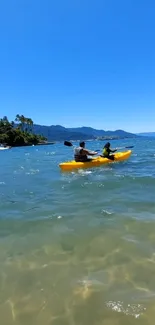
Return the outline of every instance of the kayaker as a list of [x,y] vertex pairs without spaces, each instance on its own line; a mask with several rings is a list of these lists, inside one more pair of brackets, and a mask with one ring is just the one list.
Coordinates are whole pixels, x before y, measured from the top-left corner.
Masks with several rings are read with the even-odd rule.
[[89,156],[93,156],[97,154],[97,152],[87,150],[86,148],[85,150],[85,142],[83,141],[79,143],[79,147],[75,148],[74,151],[74,158],[76,162],[87,162],[93,160],[90,158],[87,157]]
[[111,143],[107,142],[104,147],[103,149],[102,156],[103,157],[107,158],[111,160],[114,160],[114,155],[111,155],[111,153],[113,153],[117,151],[117,149],[114,150],[110,149],[110,144]]

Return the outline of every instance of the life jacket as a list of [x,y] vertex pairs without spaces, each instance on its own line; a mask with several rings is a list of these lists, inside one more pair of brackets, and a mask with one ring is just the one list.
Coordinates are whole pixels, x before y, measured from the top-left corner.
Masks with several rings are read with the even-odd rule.
[[88,160],[87,155],[82,155],[81,152],[83,149],[82,147],[77,147],[76,149],[75,147],[74,154],[74,158],[76,162],[86,162]]
[[103,150],[102,154],[104,154],[102,155],[106,157],[109,156],[109,152],[106,146],[105,148],[104,146]]

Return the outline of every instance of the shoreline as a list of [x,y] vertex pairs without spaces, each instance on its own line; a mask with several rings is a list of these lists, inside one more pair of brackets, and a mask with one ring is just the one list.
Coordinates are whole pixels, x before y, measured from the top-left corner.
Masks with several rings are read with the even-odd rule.
[[13,146],[7,149],[15,148],[24,147],[28,147],[29,145],[29,147],[33,146],[37,146],[40,145],[38,146],[45,145],[53,145],[57,143],[55,142],[47,142],[45,143],[31,144],[19,145]]
[[[109,141],[116,140],[123,140],[125,139],[130,140],[128,139],[143,138],[138,136],[134,137],[112,137],[108,136],[110,137],[105,137],[90,139],[85,140],[85,142],[96,141],[107,141],[111,140]],[[53,145],[58,143],[62,143],[65,141],[63,140],[59,141],[52,141],[40,142],[36,144],[31,144],[19,145],[13,146],[9,148],[6,149],[8,149],[20,147],[26,147],[30,146],[28,147],[35,146],[44,146]],[[81,141],[79,139],[75,140],[70,139],[69,141],[73,142],[77,142]]]

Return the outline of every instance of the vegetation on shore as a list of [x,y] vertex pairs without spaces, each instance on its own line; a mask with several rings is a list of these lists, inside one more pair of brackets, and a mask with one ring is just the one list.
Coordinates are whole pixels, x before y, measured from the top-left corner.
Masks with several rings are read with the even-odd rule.
[[3,144],[14,147],[15,146],[23,146],[30,145],[34,144],[35,145],[39,143],[47,141],[46,140],[45,136],[35,134],[32,132],[33,128],[33,122],[31,118],[26,118],[25,116],[17,114],[15,120],[10,122],[6,116],[0,119],[0,143]]

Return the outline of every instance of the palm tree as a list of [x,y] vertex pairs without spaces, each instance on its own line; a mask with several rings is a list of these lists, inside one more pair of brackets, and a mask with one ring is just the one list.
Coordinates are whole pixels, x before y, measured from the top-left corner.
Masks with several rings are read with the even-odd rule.
[[26,121],[26,117],[25,119],[24,115],[21,115],[17,114],[15,120],[18,124],[20,129],[23,131],[24,131]]
[[2,121],[4,125],[9,126],[10,124],[8,119],[7,116],[4,116],[3,119],[0,120]]
[[30,131],[28,132],[32,132],[33,122],[34,121],[30,118],[27,118],[23,115],[21,115],[17,114],[15,120],[18,124],[18,126],[24,133],[24,131],[26,132]]
[[12,127],[12,126],[7,117],[8,116],[4,116],[4,117],[0,119],[0,129],[1,127],[0,133],[5,133],[13,128]]
[[15,120],[15,122],[19,123],[18,124],[18,128],[21,129],[20,119],[20,115],[18,114],[17,113]]
[[2,120],[3,120],[4,123],[8,123],[9,122],[7,116],[4,116]]
[[17,114],[15,120],[16,122],[20,122],[20,116],[21,115]]
[[34,121],[30,118],[28,118],[28,123],[30,132],[32,132],[33,122]]
[[23,116],[25,115],[21,115],[20,118],[22,131],[24,131],[26,122],[27,122],[27,119]]

